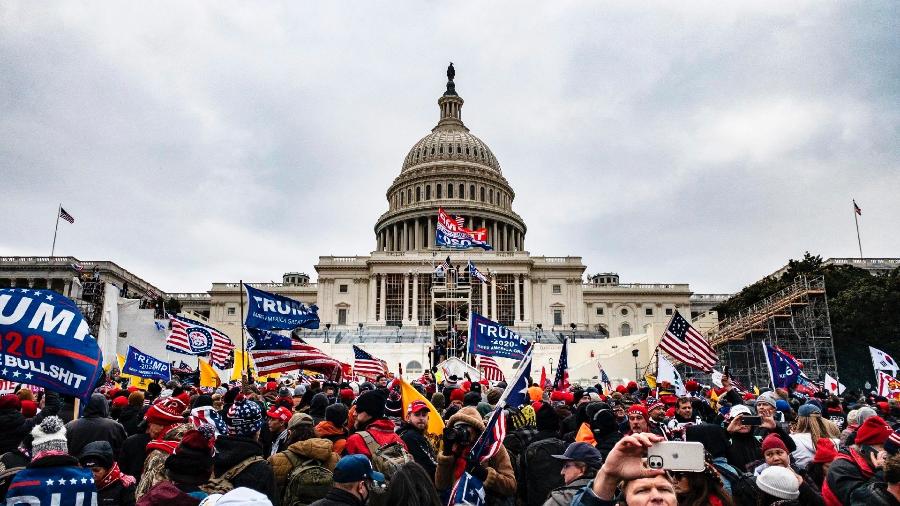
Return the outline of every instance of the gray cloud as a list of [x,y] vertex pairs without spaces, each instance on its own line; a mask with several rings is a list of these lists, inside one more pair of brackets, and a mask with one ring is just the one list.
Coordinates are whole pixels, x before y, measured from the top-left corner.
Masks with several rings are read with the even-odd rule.
[[894,2],[693,4],[493,3],[223,4],[219,2],[130,4],[4,2],[0,12],[0,172],[6,190],[0,204],[0,254],[47,254],[58,201],[77,217],[76,225],[62,224],[57,253],[88,259],[111,259],[171,292],[207,290],[210,281],[278,279],[283,271],[311,271],[319,254],[366,254],[374,247],[373,223],[386,207],[384,195],[409,147],[435,124],[446,61],[456,62],[465,123],[491,146],[518,195],[513,205],[529,225],[526,247],[535,254],[582,255],[590,271],[618,271],[626,281],[689,281],[696,291],[731,292],[808,250],[832,257],[857,254],[849,199],[855,197],[864,210],[861,226],[866,256],[898,256],[900,157],[897,141],[900,124],[898,5]]

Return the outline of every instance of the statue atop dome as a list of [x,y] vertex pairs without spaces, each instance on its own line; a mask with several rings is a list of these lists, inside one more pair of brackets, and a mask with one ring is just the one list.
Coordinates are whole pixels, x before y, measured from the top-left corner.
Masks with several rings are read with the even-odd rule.
[[447,76],[449,81],[453,81],[455,77],[455,70],[452,62],[451,61],[447,69]]
[[448,76],[447,88],[443,96],[457,96],[455,89],[455,85],[454,81],[455,75],[455,69],[451,61],[447,69],[447,78]]

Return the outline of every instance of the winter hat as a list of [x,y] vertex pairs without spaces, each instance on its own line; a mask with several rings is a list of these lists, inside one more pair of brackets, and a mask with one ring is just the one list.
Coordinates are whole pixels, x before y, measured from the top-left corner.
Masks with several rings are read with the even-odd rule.
[[637,383],[634,381],[629,381],[626,386],[626,390],[630,393],[635,393],[638,389]]
[[82,466],[89,468],[93,467],[112,468],[114,461],[113,450],[111,444],[107,441],[102,440],[98,441],[93,441],[87,444],[83,449],[79,457],[79,461]]
[[786,452],[788,452],[787,446],[783,440],[775,433],[771,433],[763,439],[761,451],[764,453],[769,450],[779,448]]
[[527,393],[531,402],[537,401],[541,400],[543,396],[543,392],[541,388],[536,386],[527,388]]
[[626,413],[629,415],[633,413],[638,413],[642,415],[644,419],[648,419],[648,413],[647,409],[644,405],[640,404],[634,404],[628,408]]
[[228,411],[227,423],[229,427],[229,431],[232,435],[245,437],[253,435],[259,431],[263,424],[262,408],[257,403],[243,397],[243,394],[239,394]]
[[385,414],[385,409],[386,399],[382,394],[373,390],[371,391],[366,391],[358,397],[355,405],[357,413],[366,413],[374,419],[384,418]]
[[765,403],[771,405],[772,407],[777,409],[777,402],[779,399],[774,392],[769,391],[760,394],[757,398],[757,404],[761,403]]
[[[820,438],[817,442],[816,447],[816,451],[812,460],[813,463],[829,463],[833,461],[837,455],[837,451],[833,442],[833,441],[828,438]],[[889,437],[889,441],[885,443],[885,448],[887,451],[888,443],[891,441]],[[891,436],[891,438],[896,437],[896,433]]]
[[627,390],[625,386],[623,385],[618,385],[615,390],[616,390],[616,392],[623,394],[627,393]]
[[821,414],[821,408],[813,404],[807,403],[800,406],[798,410],[798,416],[802,416],[807,417],[813,414]]
[[884,444],[893,433],[891,429],[881,417],[877,416],[873,416],[866,419],[859,428],[854,441],[856,445],[875,445]]
[[789,469],[778,466],[770,466],[763,470],[760,475],[756,478],[756,485],[762,492],[781,499],[794,500],[799,497],[799,483],[795,474]]
[[688,380],[685,384],[685,389],[689,392],[696,392],[700,390],[700,384],[696,380],[690,379],[692,380]]
[[900,450],[900,430],[897,430],[890,435],[888,439],[884,444],[884,449],[888,454],[892,455],[896,455]]
[[209,425],[205,424],[194,430],[190,430],[185,433],[173,453],[166,458],[165,465],[169,478],[182,483],[196,485],[206,482],[210,477],[213,465],[214,445],[214,429]]
[[32,446],[32,453],[36,456],[43,452],[52,451],[56,451],[64,453],[68,452],[66,436],[66,430],[63,421],[57,416],[51,416],[46,418],[37,426],[31,432],[33,437]]
[[339,391],[339,397],[341,401],[352,401],[355,397],[353,389],[348,388],[344,388]]
[[431,397],[431,402],[433,406],[434,406],[436,410],[441,411],[446,407],[446,402],[443,393],[439,392],[435,392]]
[[461,388],[451,389],[450,398],[450,403],[457,401],[462,402],[464,401],[465,393]]
[[877,412],[872,408],[868,406],[864,406],[858,410],[856,425],[862,425],[866,419],[876,416]]
[[0,397],[0,410],[7,409],[11,409],[17,411],[21,410],[21,401],[18,395],[14,394],[5,394]]
[[21,400],[21,411],[24,417],[31,418],[35,416],[37,412],[37,404],[34,400]]
[[538,430],[551,431],[559,431],[559,418],[556,412],[551,405],[545,403],[536,413],[536,422]]
[[396,419],[402,418],[403,414],[403,406],[401,396],[396,392],[391,392],[388,398],[385,402],[384,415],[389,418]]
[[224,494],[211,494],[200,503],[200,506],[242,506],[246,505],[271,506],[271,501],[264,495],[256,491],[246,487],[238,487]]
[[782,399],[778,399],[775,404],[776,410],[785,414],[790,413],[791,409],[790,405],[787,401]]
[[478,392],[470,391],[464,395],[463,402],[464,407],[467,406],[477,406],[480,401],[481,403],[481,394]]
[[[296,413],[291,416],[287,425],[288,429],[293,429],[302,426],[313,426],[314,422],[313,418],[309,415],[305,413]],[[337,406],[341,406],[340,404],[336,404]]]
[[175,398],[169,397],[160,399],[150,406],[145,415],[145,419],[150,423],[162,425],[169,425],[184,422],[184,418],[183,413],[186,407],[185,403]]
[[128,398],[123,396],[118,396],[113,399],[112,403],[112,407],[121,409],[127,406],[128,404]]
[[307,389],[306,385],[304,384],[300,384],[294,388],[293,395],[293,396],[298,397],[302,397],[305,393]]
[[496,406],[504,390],[495,387],[490,389],[487,393],[487,402],[493,406]]
[[349,410],[345,404],[337,403],[327,406],[325,413],[325,419],[337,427],[341,427],[345,425],[347,421]]

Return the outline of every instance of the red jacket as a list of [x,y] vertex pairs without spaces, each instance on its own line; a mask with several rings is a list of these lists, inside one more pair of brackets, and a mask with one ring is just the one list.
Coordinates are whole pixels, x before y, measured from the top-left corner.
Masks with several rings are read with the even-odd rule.
[[[382,418],[371,423],[366,430],[381,447],[397,442],[406,448],[404,441],[394,432],[395,428],[393,422],[388,419]],[[359,454],[366,455],[371,460],[372,456],[365,441],[358,432],[348,436],[344,450],[344,455]]]

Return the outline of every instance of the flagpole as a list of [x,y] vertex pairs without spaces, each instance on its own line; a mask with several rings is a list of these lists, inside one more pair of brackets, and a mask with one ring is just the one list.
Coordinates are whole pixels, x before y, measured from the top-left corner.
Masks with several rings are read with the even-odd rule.
[[863,255],[861,247],[861,242],[858,221],[857,205],[854,198],[853,203],[853,212],[856,229],[857,236],[859,249],[860,259],[863,259]]
[[242,362],[243,362],[242,366],[245,370],[246,374],[249,380],[249,362],[246,356],[246,344],[245,340],[244,317],[244,285],[242,280],[240,280],[240,314],[241,322],[240,320],[241,336]]
[[58,210],[56,214],[56,223],[55,227],[53,240],[50,257],[53,258],[55,251],[55,245],[57,236],[59,220],[61,209],[61,202],[58,206]]

